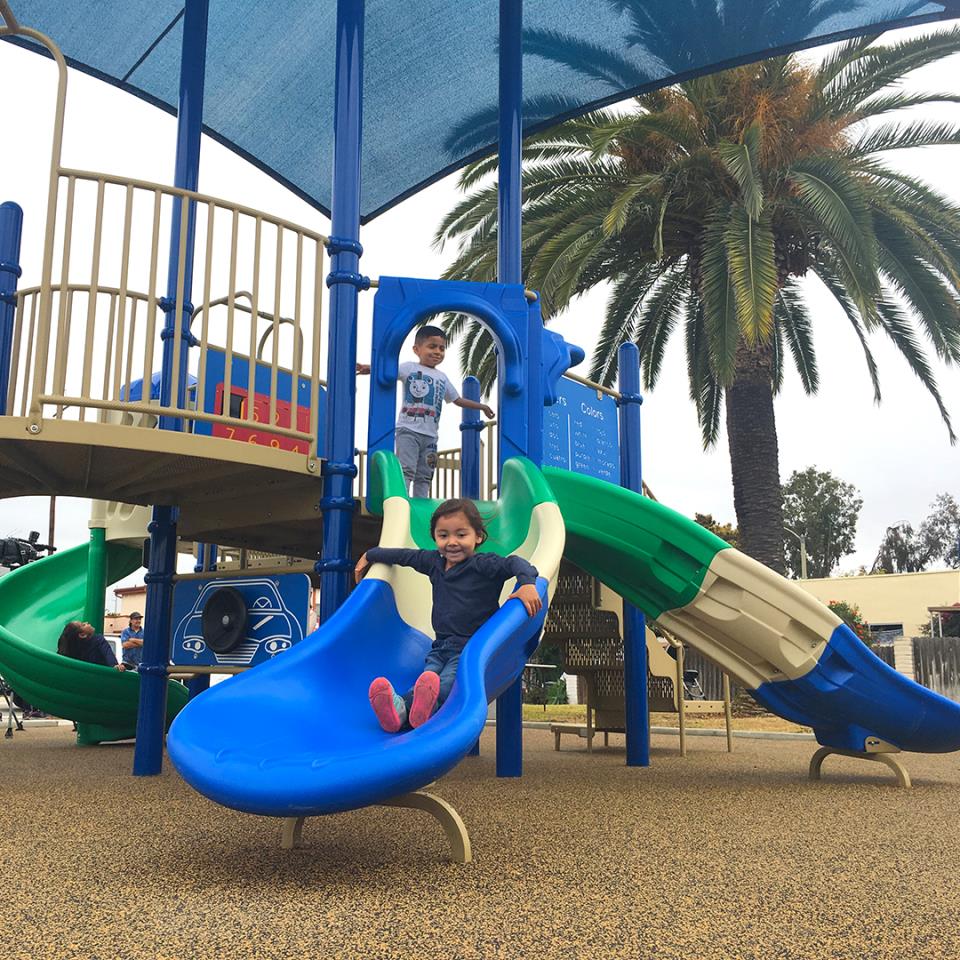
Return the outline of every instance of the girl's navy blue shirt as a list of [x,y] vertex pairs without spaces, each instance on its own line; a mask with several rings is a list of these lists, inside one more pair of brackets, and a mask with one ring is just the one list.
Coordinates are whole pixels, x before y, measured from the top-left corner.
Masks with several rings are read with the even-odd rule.
[[438,550],[427,550],[374,547],[365,552],[369,563],[384,563],[409,567],[429,577],[433,590],[432,625],[438,639],[451,636],[469,638],[499,609],[499,599],[504,583],[512,577],[516,577],[518,585],[535,584],[539,572],[525,559],[515,555],[505,557],[492,553],[478,553],[446,570],[446,561]]

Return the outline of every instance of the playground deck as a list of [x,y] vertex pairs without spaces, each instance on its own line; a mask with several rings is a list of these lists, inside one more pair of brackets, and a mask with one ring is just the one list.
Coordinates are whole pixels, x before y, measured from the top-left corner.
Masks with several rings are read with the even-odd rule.
[[843,758],[828,759],[820,784],[806,780],[813,743],[739,739],[731,756],[720,739],[697,739],[681,760],[675,737],[655,736],[650,770],[626,769],[621,738],[590,756],[575,747],[556,754],[549,731],[526,730],[525,776],[518,781],[493,778],[493,731],[485,732],[481,758],[464,760],[436,789],[459,810],[471,832],[476,861],[467,867],[447,863],[444,837],[433,820],[411,811],[375,808],[307,822],[303,850],[281,851],[279,822],[230,812],[193,793],[169,766],[158,778],[132,779],[130,745],[77,749],[70,728],[35,728],[0,743],[6,798],[0,858],[12,870],[0,912],[6,958],[24,958],[351,957],[612,957],[726,960],[733,958],[946,958],[960,953],[960,905],[955,878],[960,826],[954,811],[960,764],[956,755],[905,755],[916,789],[898,789],[887,771]]

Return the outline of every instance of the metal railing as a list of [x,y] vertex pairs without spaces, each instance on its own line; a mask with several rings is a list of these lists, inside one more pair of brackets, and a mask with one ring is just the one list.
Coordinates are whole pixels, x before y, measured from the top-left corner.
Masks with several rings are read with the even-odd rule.
[[[18,292],[7,411],[29,418],[29,432],[41,433],[45,418],[149,425],[161,414],[176,419],[182,428],[301,453],[315,467],[320,409],[321,319],[326,237],[282,218],[207,195],[152,182],[65,167],[61,159],[67,80],[66,62],[56,44],[40,33],[8,20],[0,33],[25,35],[49,49],[59,75],[52,144],[43,259],[39,286]],[[165,338],[171,338],[174,358],[187,352],[186,383],[180,363],[173,364],[162,404],[152,378],[161,366]],[[161,296],[175,267],[177,280],[175,295]],[[188,228],[195,224],[194,248],[188,249]],[[193,291],[185,289],[185,277],[193,273]],[[172,225],[178,223],[180,232],[171,244]],[[212,364],[223,374],[213,383]]]
[[[320,407],[320,334],[325,237],[265,213],[189,191],[97,173],[63,169],[60,176],[64,197],[56,235],[46,241],[56,246],[59,278],[19,292],[8,408],[30,417],[32,432],[40,432],[44,416],[64,417],[67,410],[83,421],[89,409],[177,417],[190,429],[208,422],[214,435],[241,437],[252,443],[265,442],[315,459]],[[201,306],[195,311],[186,300],[181,279],[174,305],[157,296],[163,228],[172,220],[174,203],[181,206],[178,273],[182,277],[187,258],[186,223],[194,216],[197,230],[197,288],[202,290]],[[174,356],[188,349],[188,383],[181,385],[179,364],[173,364],[168,403],[161,405],[151,382],[161,362],[164,309],[179,317],[189,314],[193,329],[179,322],[173,328]],[[214,352],[220,375],[214,390],[210,388]],[[212,301],[211,289],[232,291]],[[139,381],[143,385],[139,397],[130,387]],[[88,259],[73,252],[80,248],[91,251]]]

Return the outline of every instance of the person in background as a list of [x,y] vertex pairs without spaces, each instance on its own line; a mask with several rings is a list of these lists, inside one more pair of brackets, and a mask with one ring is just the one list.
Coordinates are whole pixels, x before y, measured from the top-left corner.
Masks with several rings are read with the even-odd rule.
[[142,624],[142,615],[135,611],[130,614],[128,627],[124,628],[120,638],[122,662],[127,669],[138,670],[142,660],[144,639]]
[[110,645],[102,635],[97,633],[89,622],[69,621],[64,627],[58,641],[57,652],[61,655],[93,664],[107,666],[122,671],[126,669],[123,664],[119,664]]

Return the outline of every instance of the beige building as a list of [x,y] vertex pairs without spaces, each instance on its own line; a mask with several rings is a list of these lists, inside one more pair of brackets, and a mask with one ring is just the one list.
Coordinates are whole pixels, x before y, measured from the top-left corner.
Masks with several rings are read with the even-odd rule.
[[921,626],[930,622],[929,607],[954,605],[960,602],[960,569],[928,572],[833,578],[820,578],[795,581],[821,602],[843,601],[857,606],[872,632],[883,630],[894,631],[906,636],[920,636]]

